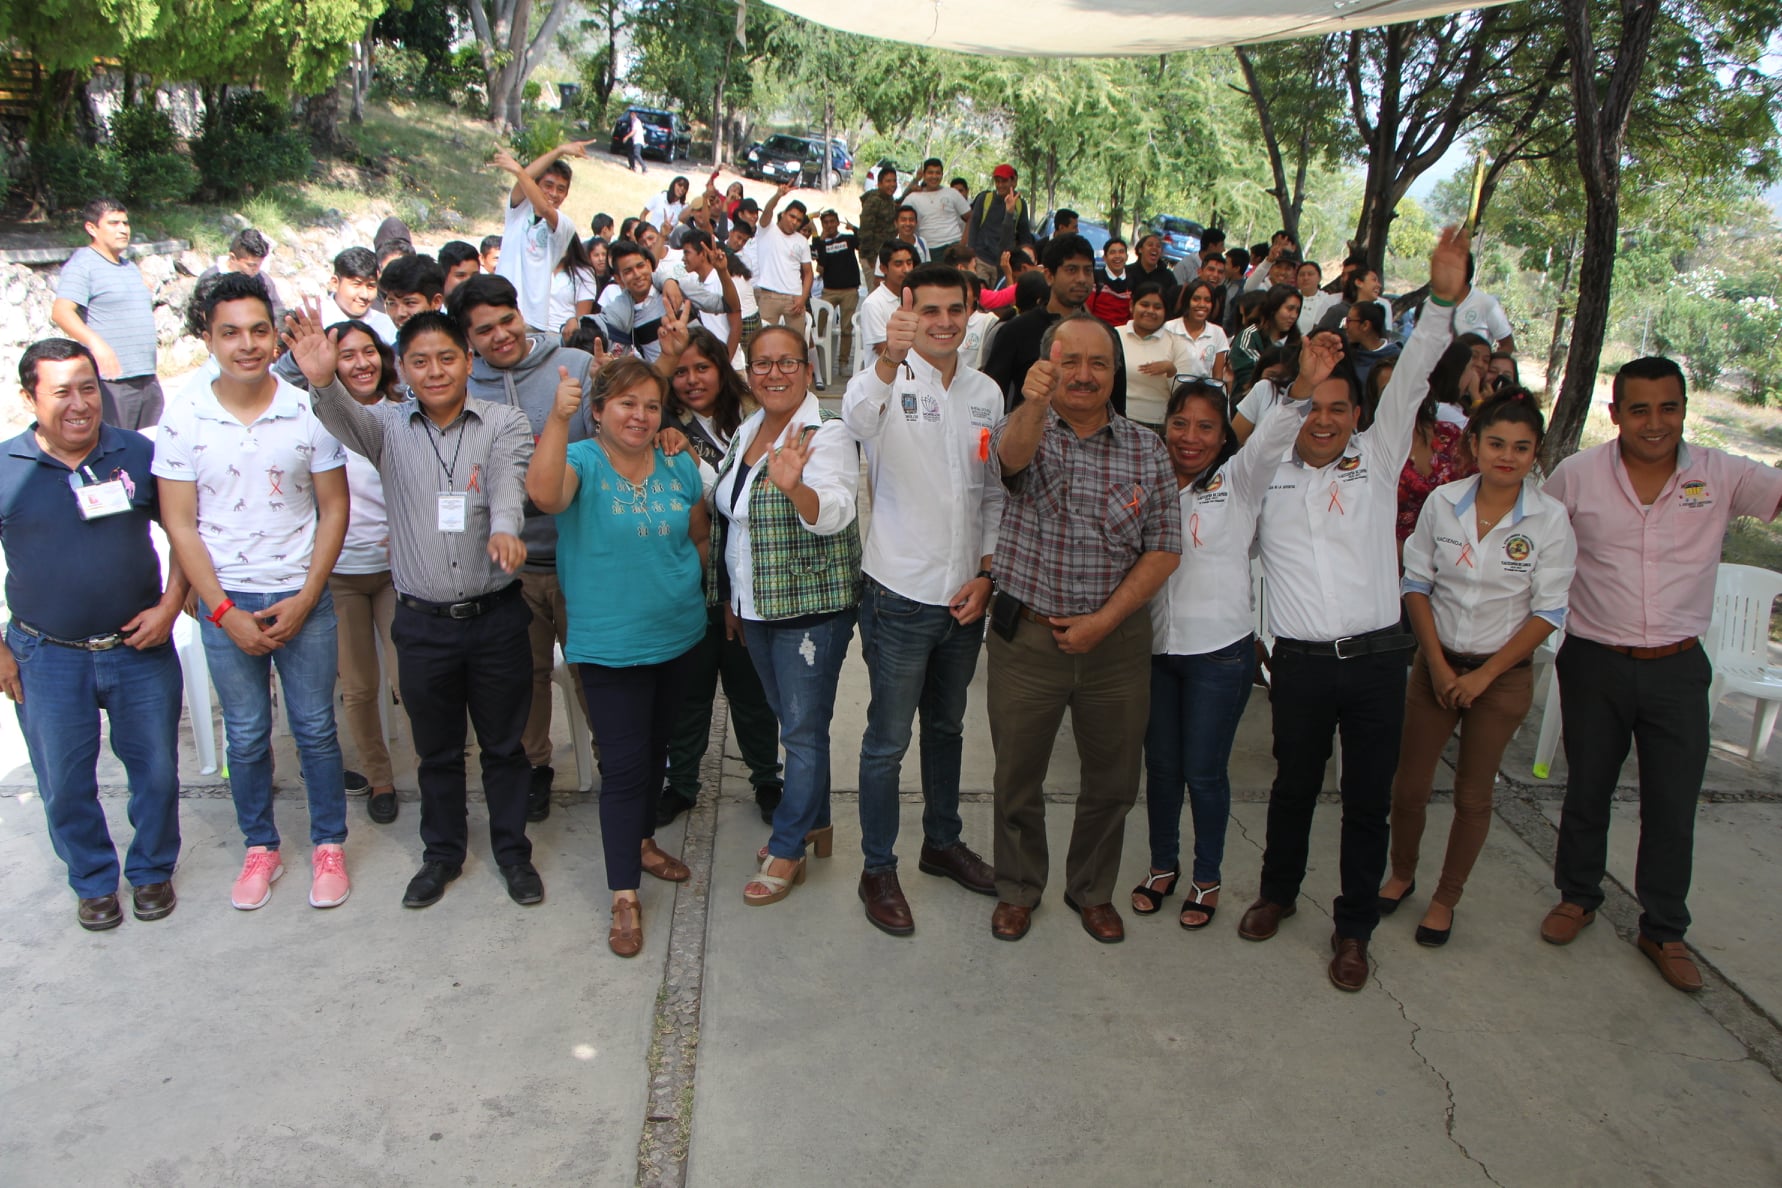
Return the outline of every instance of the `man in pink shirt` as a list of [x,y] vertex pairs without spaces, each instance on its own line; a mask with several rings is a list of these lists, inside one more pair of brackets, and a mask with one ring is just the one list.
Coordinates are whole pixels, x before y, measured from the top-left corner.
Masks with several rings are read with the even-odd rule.
[[1684,375],[1672,360],[1647,356],[1624,365],[1614,379],[1611,415],[1620,437],[1562,461],[1544,489],[1567,507],[1577,539],[1578,555],[1565,639],[1557,660],[1568,774],[1555,869],[1562,900],[1543,921],[1540,935],[1552,944],[1568,944],[1592,921],[1602,901],[1611,801],[1630,743],[1638,746],[1641,829],[1634,890],[1641,904],[1639,947],[1674,988],[1695,993],[1703,983],[1682,939],[1690,921],[1686,901],[1691,878],[1694,818],[1708,751],[1710,663],[1699,644],[1710,623],[1717,566],[1727,523],[1737,515],[1773,520],[1782,501],[1782,470],[1681,440],[1687,405]]

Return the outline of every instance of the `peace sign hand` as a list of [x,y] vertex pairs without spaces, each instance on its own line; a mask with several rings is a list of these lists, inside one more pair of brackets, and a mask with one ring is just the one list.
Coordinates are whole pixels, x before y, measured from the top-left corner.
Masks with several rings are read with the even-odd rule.
[[337,340],[322,327],[318,299],[308,299],[286,315],[286,328],[281,336],[312,388],[321,389],[336,380],[339,351]]
[[677,311],[670,310],[665,312],[658,325],[658,339],[661,349],[661,357],[677,362],[688,345],[690,334],[689,325],[693,307],[691,301],[684,300]]
[[802,474],[814,450],[814,438],[817,426],[799,426],[792,440],[771,450],[768,471],[769,479],[777,489],[789,496],[802,484]]
[[1024,400],[1048,407],[1062,386],[1062,370],[1063,344],[1053,341],[1048,359],[1034,363],[1028,371],[1022,388]]
[[912,291],[907,288],[901,294],[901,307],[891,314],[887,322],[883,357],[895,365],[904,362],[913,346],[920,324],[918,316],[914,311]]

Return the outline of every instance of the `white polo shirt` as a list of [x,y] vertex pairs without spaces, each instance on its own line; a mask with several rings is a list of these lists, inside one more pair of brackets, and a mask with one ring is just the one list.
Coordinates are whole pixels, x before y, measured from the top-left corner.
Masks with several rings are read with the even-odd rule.
[[901,294],[892,292],[888,285],[880,285],[858,304],[858,312],[860,337],[869,356],[872,348],[884,342],[889,318],[901,305]]
[[393,321],[387,314],[371,308],[355,318],[340,307],[331,293],[320,307],[324,330],[353,319],[372,327],[387,346],[395,347],[397,328]]
[[751,264],[756,288],[797,297],[804,292],[802,269],[812,263],[809,239],[801,234],[787,235],[764,219],[751,242],[756,248],[756,263]]
[[1260,554],[1268,583],[1270,629],[1277,637],[1305,641],[1328,641],[1392,627],[1400,618],[1396,538],[1397,492],[1400,475],[1411,449],[1417,409],[1427,391],[1429,375],[1450,342],[1450,309],[1428,304],[1381,399],[1372,428],[1352,435],[1341,457],[1324,467],[1312,468],[1295,454],[1279,464],[1266,492],[1259,524]]
[[1310,404],[1282,402],[1270,407],[1245,445],[1219,468],[1200,491],[1189,485],[1179,491],[1183,539],[1183,560],[1150,604],[1154,654],[1202,655],[1225,647],[1255,631],[1249,556],[1265,492],[1283,453],[1289,449]]
[[[1483,338],[1495,349],[1497,343],[1512,335],[1512,328],[1500,302],[1493,295],[1474,288],[1454,309],[1451,324],[1453,337],[1472,332]],[[1436,307],[1426,305],[1425,316],[1428,310]]]
[[1004,490],[989,468],[990,433],[1002,414],[1002,395],[995,382],[973,368],[960,363],[949,386],[943,386],[939,370],[912,350],[889,386],[879,379],[876,363],[856,374],[846,387],[841,418],[866,453],[873,496],[873,514],[864,540],[863,572],[896,594],[928,606],[945,606],[980,569],[984,555],[994,552],[1004,500]]
[[934,191],[913,190],[904,195],[901,204],[910,206],[918,213],[918,236],[929,244],[945,247],[961,239],[972,208],[970,202],[948,185]]
[[1165,329],[1172,334],[1182,338],[1191,346],[1193,358],[1196,365],[1184,373],[1207,377],[1214,376],[1214,366],[1219,355],[1229,353],[1231,340],[1222,327],[1210,321],[1204,325],[1199,335],[1190,335],[1182,318],[1176,318],[1166,323]]
[[1448,650],[1467,655],[1494,655],[1533,615],[1548,621],[1555,630],[1563,630],[1577,553],[1576,540],[1563,504],[1543,493],[1534,478],[1525,478],[1512,511],[1479,538],[1475,508],[1480,479],[1477,475],[1438,487],[1430,495],[1404,548],[1401,593],[1420,593],[1429,598],[1439,640]]
[[196,483],[197,528],[207,546],[217,579],[225,591],[280,592],[301,588],[307,578],[317,519],[312,474],[345,467],[345,450],[313,414],[307,393],[279,378],[272,403],[252,424],[245,425],[221,407],[209,386],[166,409],[158,431],[152,472],[159,478]]

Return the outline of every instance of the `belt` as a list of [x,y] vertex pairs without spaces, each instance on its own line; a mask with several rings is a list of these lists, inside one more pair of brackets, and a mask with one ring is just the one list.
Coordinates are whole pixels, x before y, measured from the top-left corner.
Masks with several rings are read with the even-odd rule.
[[1669,657],[1696,647],[1700,641],[1695,636],[1672,643],[1650,647],[1625,646],[1609,644],[1598,644],[1602,647],[1637,660],[1651,660]]
[[1052,617],[1039,614],[1021,603],[1019,607],[1019,615],[1022,619],[1049,627],[1053,627]]
[[36,629],[21,621],[14,619],[11,625],[28,635],[49,643],[64,647],[94,652],[110,650],[127,642],[128,637],[122,633],[114,632],[93,636],[80,640],[69,640],[56,637]]
[[[1462,671],[1471,671],[1481,667],[1491,659],[1490,655],[1461,654],[1442,648],[1443,655],[1450,668]],[[1532,657],[1528,657],[1511,666],[1512,670],[1532,666]]]
[[1407,651],[1416,647],[1416,640],[1411,634],[1400,631],[1396,626],[1328,641],[1308,641],[1279,638],[1274,641],[1273,650],[1316,656],[1325,656],[1345,660],[1370,655]]
[[486,613],[520,596],[521,584],[517,581],[502,589],[470,600],[447,603],[426,601],[398,592],[397,599],[399,603],[419,612],[433,616],[458,620],[470,619]]

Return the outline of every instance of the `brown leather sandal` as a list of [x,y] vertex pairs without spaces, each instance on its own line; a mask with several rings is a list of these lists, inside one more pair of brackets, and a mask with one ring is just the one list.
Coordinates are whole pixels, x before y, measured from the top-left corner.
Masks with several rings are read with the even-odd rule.
[[609,947],[613,953],[621,957],[633,957],[641,951],[643,944],[641,905],[637,899],[614,900],[612,907],[612,922],[609,932]]
[[643,870],[656,878],[675,883],[684,882],[690,878],[690,869],[678,859],[661,850],[652,839],[644,839],[641,852],[641,865]]

